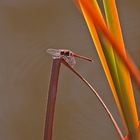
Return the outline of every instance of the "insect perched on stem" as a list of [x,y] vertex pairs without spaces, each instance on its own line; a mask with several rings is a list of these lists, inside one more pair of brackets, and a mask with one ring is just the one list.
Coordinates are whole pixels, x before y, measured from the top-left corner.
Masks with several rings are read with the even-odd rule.
[[53,123],[54,119],[55,105],[57,93],[57,89],[58,83],[59,72],[61,64],[62,63],[66,66],[84,82],[90,89],[95,95],[99,101],[102,106],[105,110],[113,124],[115,128],[116,129],[119,136],[120,140],[123,140],[123,136],[116,122],[111,113],[101,98],[97,92],[88,82],[83,76],[72,67],[76,64],[75,59],[75,57],[81,58],[85,60],[92,61],[91,59],[74,53],[72,51],[60,49],[48,49],[47,52],[52,55],[53,60],[51,76],[49,89],[48,98],[47,108],[46,117],[45,125],[44,136],[44,140],[52,140]]
[[48,49],[47,52],[48,53],[52,55],[53,59],[59,58],[63,58],[66,62],[72,66],[72,67],[76,64],[75,57],[83,59],[89,61],[93,61],[93,60],[87,57],[83,56],[77,54],[72,52],[72,51],[64,49]]

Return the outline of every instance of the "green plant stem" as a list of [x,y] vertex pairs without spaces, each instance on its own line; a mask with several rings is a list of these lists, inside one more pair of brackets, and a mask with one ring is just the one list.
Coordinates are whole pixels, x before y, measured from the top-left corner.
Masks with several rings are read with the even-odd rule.
[[140,90],[140,73],[138,69],[134,63],[132,59],[129,55],[128,52],[124,54],[124,53],[120,51],[120,48],[122,48],[122,44],[118,43],[118,41],[114,36],[112,32],[110,32],[110,31],[106,25],[104,21],[101,17],[96,7],[92,5],[90,1],[86,0],[78,0],[80,7],[82,7],[82,9],[88,13],[88,15],[89,19],[93,22],[100,33],[103,34],[103,35],[110,43],[117,54],[124,64],[125,66],[129,71],[132,76],[133,76],[136,83]]
[[53,125],[54,115],[55,109],[55,105],[57,93],[58,80],[60,68],[61,63],[61,59],[60,58],[58,59],[53,59],[52,69],[51,72],[51,76],[49,88],[48,98],[47,109],[46,118],[45,125],[44,136],[44,140],[52,140],[52,135]]
[[[127,134],[128,132],[131,136],[131,140],[139,140],[140,138],[140,136],[138,130],[138,116],[136,107],[135,102],[132,86],[131,81],[129,74],[127,70],[122,63],[116,54],[113,50],[110,44],[103,43],[105,44],[105,53],[108,58],[107,57],[109,67],[113,77],[118,96],[122,110],[123,115],[127,129]],[[125,55],[125,49],[122,36],[120,24],[116,6],[115,0],[103,0],[104,7],[107,21],[108,27],[115,37],[120,40],[120,44],[122,44],[122,51]]]

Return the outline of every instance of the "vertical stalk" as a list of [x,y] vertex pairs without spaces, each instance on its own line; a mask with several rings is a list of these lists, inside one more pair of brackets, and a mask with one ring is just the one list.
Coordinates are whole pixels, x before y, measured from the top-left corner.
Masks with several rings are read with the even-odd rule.
[[45,125],[44,136],[44,140],[52,140],[52,135],[53,125],[54,115],[55,109],[55,105],[57,93],[58,80],[60,68],[61,63],[61,59],[60,58],[58,59],[53,59],[52,69],[51,72],[51,76],[49,88],[48,98],[47,109],[46,118]]
[[133,76],[135,81],[139,88],[140,88],[140,73],[133,61],[131,57],[130,57],[128,53],[126,54],[125,54],[121,51],[122,45],[114,36],[110,31],[106,25],[103,19],[102,19],[100,14],[98,10],[90,1],[86,0],[78,0],[79,5],[82,11],[83,12],[87,13],[89,21],[95,24],[96,27],[104,36],[110,43],[115,51],[118,55],[126,67],[132,75]]
[[[138,131],[139,122],[138,121],[138,116],[136,107],[135,102],[133,91],[131,81],[129,74],[129,73],[114,51],[113,50],[111,45],[106,42],[105,43],[105,48],[106,48],[105,52],[107,55],[105,56],[110,56],[108,60],[108,64],[111,69],[110,70],[112,73],[116,89],[117,89],[117,93],[120,103],[125,121],[127,128],[129,134],[132,140],[138,140],[140,139],[140,135]],[[122,46],[120,49],[125,56],[126,53],[123,40],[120,24],[117,10],[115,0],[103,0],[106,17],[107,21],[108,27],[118,41],[121,45]],[[111,64],[109,59],[111,59],[112,61],[113,57],[115,61],[114,61],[113,65],[111,61]],[[106,50],[111,47],[110,51]]]
[[[115,8],[115,0],[104,0],[104,5],[106,1],[106,8],[107,8],[107,3],[110,3],[111,6],[106,9],[105,8],[107,14],[108,11],[108,15],[110,18],[110,14],[112,17],[110,23],[112,23],[108,26],[114,27],[113,32],[112,30],[110,31],[106,25],[104,20],[101,15],[99,9],[98,11],[97,4],[92,4],[91,0],[82,0],[78,0],[79,4],[80,7],[85,18],[93,38],[96,42],[95,43],[96,47],[98,45],[96,40],[97,36],[95,28],[96,26],[97,31],[101,31],[98,33],[103,33],[98,35],[103,35],[103,37],[109,41],[113,48],[113,50],[106,51],[106,54],[111,53],[108,57],[110,59],[110,63],[114,63],[113,60],[115,58],[115,69],[113,73],[114,74],[115,73],[117,74],[116,77],[115,89],[116,89],[116,85],[118,82],[118,89],[116,93],[120,90],[121,94],[117,95],[117,101],[118,99],[123,102],[119,102],[119,108],[121,107],[122,113],[125,119],[126,126],[128,127],[128,131],[130,135],[129,138],[139,140],[140,138],[140,133],[138,129],[138,118],[134,99],[129,73],[126,71],[125,73],[123,69],[128,69],[130,73],[131,74],[132,74],[138,87],[140,88],[140,73],[136,66],[133,62],[131,58],[128,54],[129,53],[124,52],[124,46],[118,21],[117,12]],[[123,63],[127,67],[125,67],[121,64],[122,68],[118,68],[119,64],[119,63]],[[113,52],[117,53],[118,57],[114,56]],[[109,57],[111,56],[115,57],[113,59]],[[124,78],[123,77],[128,77],[124,81]],[[114,68],[110,67],[111,71],[112,70]],[[97,0],[92,0],[95,3],[96,1]],[[114,30],[115,28],[115,37],[114,34]],[[105,48],[109,49],[109,46]],[[126,84],[122,82],[125,81]],[[114,78],[113,74],[112,78]],[[118,60],[121,59],[122,61]],[[120,74],[117,73],[118,71]],[[115,23],[112,22],[114,21]]]

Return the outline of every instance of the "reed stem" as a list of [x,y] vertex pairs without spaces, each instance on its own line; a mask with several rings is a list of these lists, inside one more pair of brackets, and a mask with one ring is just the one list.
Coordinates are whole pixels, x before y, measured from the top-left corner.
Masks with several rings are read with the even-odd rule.
[[44,140],[52,140],[52,138],[53,124],[55,109],[55,107],[57,92],[58,81],[60,68],[61,63],[61,59],[60,58],[58,59],[53,59],[52,69],[51,72],[51,76],[49,88],[48,98],[47,109],[46,118],[45,125],[44,136]]
[[62,58],[62,63],[65,65],[73,72],[86,84],[95,95],[97,98],[99,102],[102,106],[109,117],[114,126],[116,130],[120,140],[124,140],[124,138],[121,131],[118,126],[113,116],[106,105],[102,99],[99,95],[97,91],[93,88],[87,80],[80,74],[72,67],[64,60]]

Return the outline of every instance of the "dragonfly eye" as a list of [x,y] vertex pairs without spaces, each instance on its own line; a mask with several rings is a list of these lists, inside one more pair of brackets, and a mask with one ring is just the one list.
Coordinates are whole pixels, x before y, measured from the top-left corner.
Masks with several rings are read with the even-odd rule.
[[64,51],[61,51],[60,54],[63,55],[64,55]]

